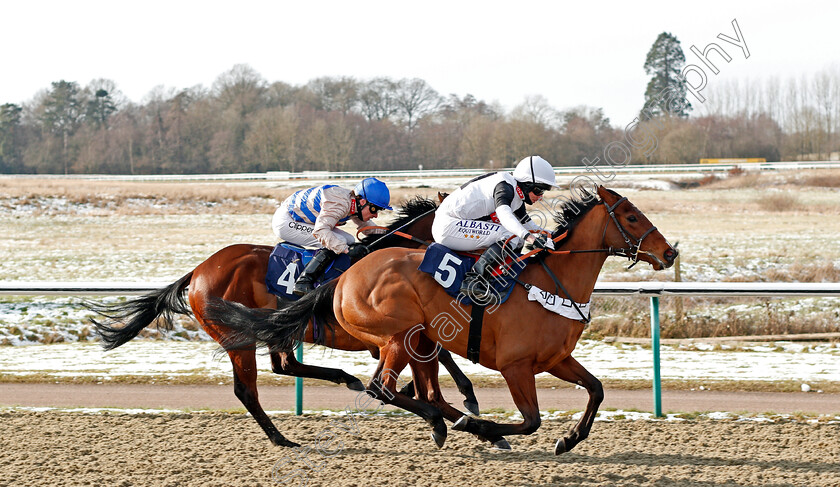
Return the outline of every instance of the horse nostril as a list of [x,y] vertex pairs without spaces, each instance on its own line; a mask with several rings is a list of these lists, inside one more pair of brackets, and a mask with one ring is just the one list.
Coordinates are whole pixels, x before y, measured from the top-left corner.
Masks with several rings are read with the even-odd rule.
[[678,253],[675,249],[671,248],[667,250],[666,250],[664,254],[665,259],[670,263],[674,262],[678,254]]

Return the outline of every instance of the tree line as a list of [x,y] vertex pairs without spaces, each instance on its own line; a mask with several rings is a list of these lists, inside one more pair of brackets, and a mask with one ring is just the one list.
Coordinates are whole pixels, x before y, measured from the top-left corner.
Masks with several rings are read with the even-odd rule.
[[323,77],[298,86],[279,81],[269,82],[247,65],[238,65],[218,77],[210,88],[154,89],[140,104],[124,99],[113,80],[98,79],[83,87],[74,81],[59,80],[24,104],[0,104],[0,173],[33,173],[178,174],[321,170],[331,171],[374,170],[511,167],[523,155],[538,153],[557,166],[578,165],[603,155],[610,142],[647,139],[644,143],[626,144],[630,151],[622,158],[623,164],[696,163],[702,157],[763,157],[770,161],[803,158],[825,158],[840,149],[840,74],[835,70],[796,80],[710,87],[708,100],[692,114],[642,109],[638,119],[614,126],[601,108],[581,106],[563,110],[554,109],[542,95],[531,96],[509,111],[471,96],[442,95],[422,79]]

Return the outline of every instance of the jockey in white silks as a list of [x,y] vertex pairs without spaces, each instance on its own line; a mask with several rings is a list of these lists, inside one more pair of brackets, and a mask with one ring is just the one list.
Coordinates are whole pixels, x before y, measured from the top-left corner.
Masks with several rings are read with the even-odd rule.
[[347,253],[354,260],[367,254],[367,249],[362,243],[356,243],[354,236],[335,227],[343,225],[350,219],[360,228],[372,225],[369,220],[377,215],[380,210],[390,210],[390,193],[385,183],[375,178],[365,178],[351,191],[335,185],[324,185],[298,191],[284,200],[272,218],[272,227],[276,236],[285,241],[305,247],[322,248],[309,262],[296,282],[293,293],[301,296],[312,290],[314,281],[320,277],[332,261],[341,253]]
[[530,230],[541,231],[546,230],[534,223],[526,213],[525,204],[533,205],[541,199],[545,192],[557,184],[552,166],[543,158],[535,155],[527,157],[518,163],[513,172],[499,172],[484,174],[466,183],[446,198],[437,210],[432,228],[432,234],[435,241],[453,250],[460,251],[470,251],[486,248],[462,283],[461,292],[472,297],[475,282],[483,279],[485,273],[493,264],[502,260],[504,242],[510,237],[514,237],[508,246],[520,249],[525,242],[537,248],[553,248],[553,241],[542,234],[531,234]]

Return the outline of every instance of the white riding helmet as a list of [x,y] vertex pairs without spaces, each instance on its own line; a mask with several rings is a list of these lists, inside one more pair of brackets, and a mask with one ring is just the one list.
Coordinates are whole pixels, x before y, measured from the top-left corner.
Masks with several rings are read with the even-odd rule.
[[556,186],[555,172],[549,162],[539,156],[535,155],[524,158],[518,163],[513,172],[513,175],[516,180],[523,183],[531,183],[535,185],[539,185]]

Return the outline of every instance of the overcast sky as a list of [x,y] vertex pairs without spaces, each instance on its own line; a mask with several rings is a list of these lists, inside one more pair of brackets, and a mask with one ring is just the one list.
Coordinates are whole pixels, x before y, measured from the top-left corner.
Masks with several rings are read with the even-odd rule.
[[[708,76],[707,95],[711,97],[715,84],[727,79],[795,78],[840,65],[840,2],[699,1],[695,2],[595,2],[525,1],[500,3],[491,1],[297,1],[160,1],[126,2],[81,0],[53,2],[33,0],[3,3],[0,30],[1,53],[0,103],[25,103],[57,80],[77,81],[82,86],[97,78],[112,79],[127,98],[138,103],[157,85],[180,89],[200,85],[210,87],[217,76],[239,63],[248,64],[270,82],[283,81],[297,86],[319,76],[352,76],[362,80],[377,76],[422,78],[443,95],[471,95],[489,102],[498,101],[508,111],[530,95],[543,95],[554,108],[562,109],[584,104],[603,108],[614,125],[628,125],[641,107],[648,78],[643,69],[646,54],[659,33],[667,30],[680,40],[689,64],[698,64]],[[702,50],[712,41],[720,45],[733,59],[728,64],[714,54],[710,55],[721,72],[716,76],[688,50],[693,44]],[[748,60],[740,48],[716,38],[719,33],[735,38],[732,20],[736,18],[750,55]]]

